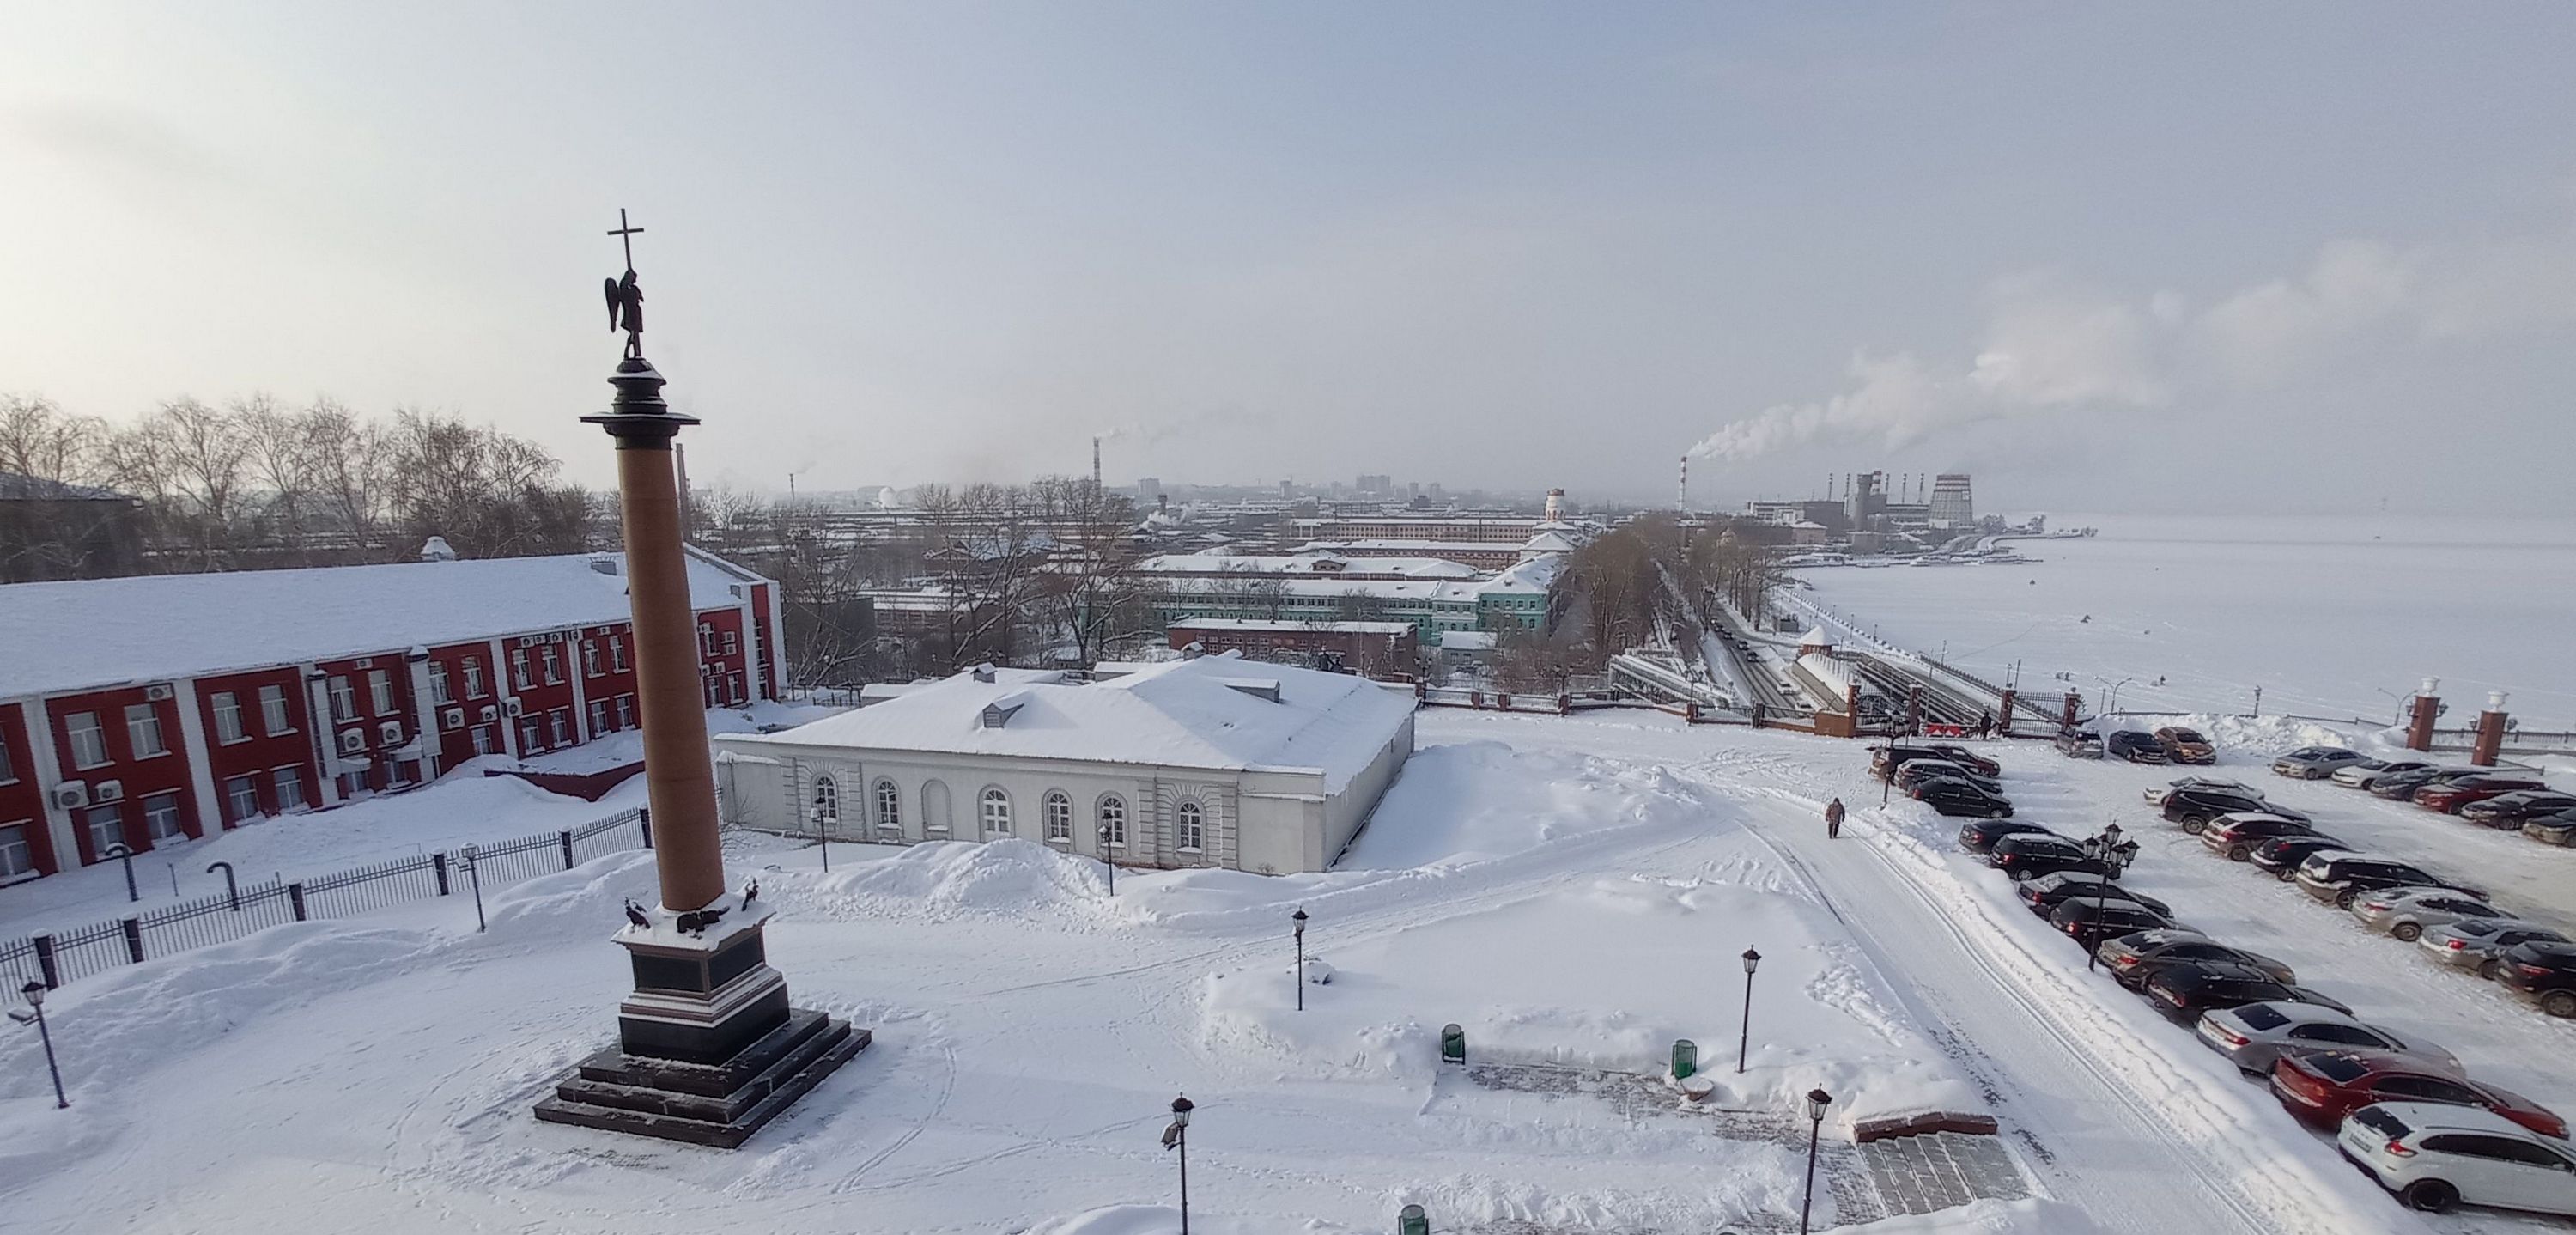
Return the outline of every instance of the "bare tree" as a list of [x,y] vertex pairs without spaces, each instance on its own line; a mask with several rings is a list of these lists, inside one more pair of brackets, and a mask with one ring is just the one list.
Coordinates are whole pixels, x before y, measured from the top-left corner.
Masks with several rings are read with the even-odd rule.
[[0,393],[0,470],[58,484],[89,484],[99,482],[114,430],[101,418],[65,414],[53,401],[40,397]]

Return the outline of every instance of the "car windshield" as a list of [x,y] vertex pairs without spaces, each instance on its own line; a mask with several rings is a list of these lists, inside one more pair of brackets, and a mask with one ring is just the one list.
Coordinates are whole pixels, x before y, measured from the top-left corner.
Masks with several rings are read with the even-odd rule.
[[2197,743],[2206,740],[2194,731],[2186,729],[2173,729],[2171,734],[2176,741]]
[[2235,1010],[2236,1017],[2250,1028],[2259,1031],[2270,1030],[2290,1023],[2291,1018],[2272,1006],[2258,1003],[2244,1006]]
[[2366,1065],[2351,1056],[2333,1053],[2320,1053],[2303,1057],[2301,1061],[2311,1070],[2338,1084],[2348,1084],[2369,1072]]
[[2363,1108],[2350,1116],[2354,1121],[2376,1133],[2393,1141],[2408,1135],[2413,1130],[2391,1113],[2378,1105]]

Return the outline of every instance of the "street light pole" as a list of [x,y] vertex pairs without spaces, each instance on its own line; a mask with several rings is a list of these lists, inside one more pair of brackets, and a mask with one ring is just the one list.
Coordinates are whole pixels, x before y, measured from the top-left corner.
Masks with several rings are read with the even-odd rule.
[[478,933],[488,929],[480,888],[477,858],[478,847],[469,843],[460,849],[460,857],[472,888],[478,921]]
[[1292,914],[1297,955],[1295,976],[1297,992],[1296,1007],[1298,1011],[1303,1011],[1304,964],[1303,939],[1309,915],[1301,907]]
[[129,894],[129,902],[139,902],[139,894],[132,866],[133,851],[126,845],[121,843],[112,843],[102,851],[102,856],[117,858],[122,863],[124,878]]
[[822,872],[829,873],[829,855],[827,822],[836,822],[836,817],[827,815],[823,807],[818,805],[811,810],[815,824],[821,849]]
[[1096,833],[1101,857],[1103,861],[1108,895],[1115,896],[1115,866],[1109,850],[1111,830],[1107,823],[1097,824]]
[[48,990],[42,981],[31,979],[21,989],[21,993],[28,1002],[30,1010],[26,1013],[10,1012],[10,1017],[23,1023],[33,1022],[38,1028],[53,1087],[57,1097],[57,1109],[67,1109],[69,1104],[64,1089],[54,1051],[50,1039],[49,1027],[42,1013],[42,1005]]
[[2137,851],[2135,843],[2122,841],[2122,830],[2115,821],[2085,844],[2088,855],[2101,865],[2101,877],[2097,883],[2096,911],[2093,929],[2097,939],[2088,949],[2088,974],[2097,968],[2101,917],[2107,901],[2107,890]]
[[1189,1227],[1186,1160],[1186,1131],[1194,1105],[1184,1096],[1176,1096],[1170,1107],[1173,1119],[1163,1135],[1164,1148],[1178,1150],[1180,1193],[1181,1235],[1187,1235]]
[[1749,1017],[1754,975],[1761,959],[1760,953],[1750,946],[1740,957],[1746,980],[1739,1041],[1739,1074],[1745,1073],[1749,1049]]
[[1810,1230],[1815,1171],[1820,1139],[1821,1122],[1833,1098],[1819,1086],[1806,1094],[1806,1112],[1811,1121],[1811,1135],[1806,1174],[1805,1197],[1802,1205],[1800,1235],[1807,1235]]

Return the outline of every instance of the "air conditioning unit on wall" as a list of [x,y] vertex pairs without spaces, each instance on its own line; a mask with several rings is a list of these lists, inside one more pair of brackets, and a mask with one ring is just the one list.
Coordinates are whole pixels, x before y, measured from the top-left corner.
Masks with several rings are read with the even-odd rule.
[[479,713],[479,721],[488,723],[496,719],[498,715],[498,709],[495,705],[487,704],[481,707]]
[[521,715],[523,710],[523,701],[516,697],[505,699],[503,706],[504,712],[507,716],[516,717]]
[[339,734],[339,748],[344,755],[352,755],[360,753],[365,749],[366,741],[364,732],[360,730],[349,730]]
[[76,809],[88,805],[90,800],[88,784],[83,781],[67,781],[53,787],[49,792],[50,801],[56,808],[65,810]]
[[120,780],[105,780],[97,783],[91,790],[92,799],[101,803],[113,803],[121,800],[123,796],[123,788]]
[[444,710],[442,714],[442,726],[447,729],[456,729],[464,726],[464,712],[462,708],[456,707],[451,707]]
[[175,688],[169,683],[146,686],[145,696],[148,701],[167,701],[175,698]]

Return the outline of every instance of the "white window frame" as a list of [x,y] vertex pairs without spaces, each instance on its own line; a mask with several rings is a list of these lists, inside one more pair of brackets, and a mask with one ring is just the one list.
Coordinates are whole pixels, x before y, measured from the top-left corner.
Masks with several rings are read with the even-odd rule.
[[889,778],[879,778],[872,787],[872,797],[875,826],[881,831],[899,834],[902,830],[902,818],[899,787]]
[[482,663],[479,657],[467,656],[462,659],[462,670],[465,682],[467,698],[476,699],[484,697],[486,693]]
[[532,684],[529,668],[527,650],[524,646],[510,649],[510,662],[511,678],[516,690],[525,691],[531,688]]
[[223,783],[224,805],[228,822],[236,824],[245,822],[261,814],[256,777],[250,773],[227,778]]
[[1096,824],[1107,824],[1109,831],[1107,843],[1111,848],[1123,848],[1127,841],[1127,803],[1119,794],[1103,794],[1096,805],[1095,812]]
[[491,726],[478,724],[469,728],[470,740],[474,754],[478,756],[492,754],[495,748]]
[[448,668],[444,662],[432,660],[428,666],[432,697],[435,703],[442,706],[454,703]]
[[836,826],[840,817],[840,797],[836,777],[830,774],[821,774],[815,778],[811,798],[809,815],[822,826]]
[[625,673],[628,668],[624,637],[620,635],[611,635],[609,639],[612,672]]
[[1050,790],[1042,800],[1042,810],[1044,839],[1051,844],[1070,844],[1073,838],[1072,831],[1073,806],[1069,795],[1060,790]]
[[[946,837],[953,834],[953,793],[943,781],[934,778],[925,781],[921,791],[921,808],[924,820],[925,834]],[[933,810],[934,804],[944,809]]]
[[33,820],[22,820],[0,825],[0,879],[13,879],[37,873],[33,853]]
[[554,746],[561,746],[571,744],[571,726],[569,722],[569,709],[565,708],[550,709],[547,715]]
[[587,702],[588,719],[594,737],[610,731],[608,727],[608,701],[604,699],[592,699]]
[[327,681],[333,720],[339,723],[348,723],[357,720],[355,684],[347,675],[331,675]]
[[0,726],[0,785],[15,784],[18,778],[8,739],[8,730],[6,726]]
[[384,716],[394,713],[397,705],[390,671],[382,669],[370,669],[368,673],[369,698],[375,716]]
[[[109,860],[105,850],[111,845],[126,843],[123,830],[122,807],[121,803],[99,803],[83,809],[80,819],[80,827],[91,843],[91,850],[94,862]],[[113,832],[103,837],[100,828],[105,821],[113,821]]]
[[1008,791],[997,785],[987,785],[978,795],[978,814],[980,833],[987,837],[1013,834],[1012,802]]
[[127,705],[125,709],[125,720],[132,756],[137,759],[149,758],[169,753],[157,708],[149,701],[141,704]]
[[598,644],[592,641],[584,640],[581,645],[581,658],[585,678],[596,678],[602,674],[599,667]]
[[272,791],[275,795],[278,812],[282,814],[308,805],[300,767],[292,765],[271,770],[270,780]]
[[284,685],[265,685],[260,688],[259,700],[262,712],[264,730],[267,736],[281,736],[295,731]]
[[561,659],[554,644],[547,644],[538,649],[541,672],[543,680],[547,685],[560,684],[564,681],[561,668]]
[[1205,809],[1197,800],[1184,800],[1175,809],[1175,839],[1177,851],[1187,853],[1205,853]]
[[[188,839],[180,793],[176,789],[147,795],[141,799],[147,839],[156,846],[164,842],[183,841]],[[165,821],[167,825],[166,829],[160,825]]]
[[242,710],[237,693],[232,691],[220,691],[212,693],[211,708],[218,741],[227,744],[244,741],[250,736],[244,727]]
[[631,694],[618,695],[615,702],[616,716],[620,730],[634,729],[634,704],[635,696]]

